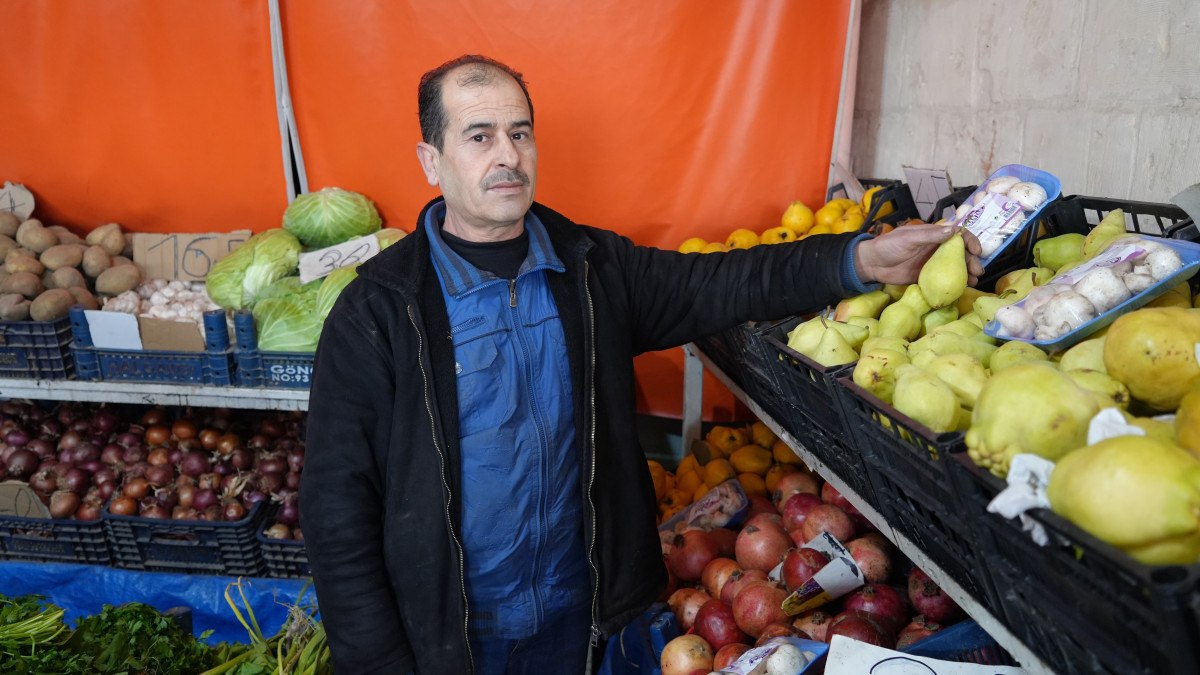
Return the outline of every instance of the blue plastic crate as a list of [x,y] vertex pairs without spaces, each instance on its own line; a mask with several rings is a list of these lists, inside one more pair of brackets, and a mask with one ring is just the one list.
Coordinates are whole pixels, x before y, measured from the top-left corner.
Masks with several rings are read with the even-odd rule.
[[24,321],[0,321],[0,378],[68,379],[72,376],[74,369],[70,346],[72,341],[70,320],[65,317],[54,322]]
[[224,310],[215,310],[204,313],[204,326],[206,350],[202,352],[193,352],[158,350],[126,350],[94,348],[89,327],[82,307],[76,306],[70,310],[70,327],[74,335],[74,343],[71,347],[74,356],[77,378],[81,380],[126,381],[218,385],[230,385],[233,381],[233,359]]
[[2,515],[0,519],[0,559],[29,561],[98,564],[108,565],[111,559],[104,524],[100,521],[60,520]]
[[237,360],[236,381],[239,386],[291,388],[309,388],[313,370],[314,354],[307,352],[266,352],[258,349],[255,323],[251,312],[243,310],[235,313],[234,320],[237,346],[235,351]]
[[102,516],[112,557],[113,566],[126,569],[234,576],[262,576],[265,570],[258,543],[257,535],[268,510],[261,502],[253,507],[241,521],[203,521],[159,519],[115,515],[105,509]]
[[609,638],[598,675],[661,675],[660,663],[661,653],[667,643],[682,634],[677,619],[664,602],[654,604],[620,631]]
[[916,656],[931,658],[947,661],[985,665],[1003,665],[1014,666],[1018,665],[1007,652],[974,620],[965,620],[941,630],[899,651]]

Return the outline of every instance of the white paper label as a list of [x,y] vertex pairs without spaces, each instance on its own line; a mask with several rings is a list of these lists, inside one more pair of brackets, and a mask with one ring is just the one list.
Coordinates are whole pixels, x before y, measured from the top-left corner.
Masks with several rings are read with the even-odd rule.
[[0,188],[0,210],[12,212],[21,221],[27,220],[31,215],[35,206],[35,201],[31,192],[21,184],[6,181],[3,188]]
[[1146,248],[1140,244],[1140,239],[1127,243],[1113,243],[1098,256],[1053,278],[1049,283],[1073,285],[1089,272],[1100,267],[1112,267],[1120,263],[1139,258],[1148,252]]
[[831,557],[831,561],[815,573],[813,577],[798,588],[783,601],[782,608],[788,615],[795,615],[814,608],[819,607],[864,585],[864,575],[848,551],[837,539],[827,532],[822,533],[806,543],[804,547],[815,549]]
[[956,223],[967,229],[979,239],[984,257],[990,256],[1009,237],[1018,230],[1024,222],[1023,209],[1019,203],[1003,195],[986,193],[978,204],[965,213]]
[[907,654],[862,642],[838,634],[831,641],[825,668],[826,675],[912,675],[916,674],[929,675],[1022,675],[1026,671],[1014,667],[952,662]]
[[299,264],[299,276],[303,284],[326,276],[338,268],[356,265],[368,260],[380,251],[378,239],[373,235],[367,235],[340,244],[300,255]]

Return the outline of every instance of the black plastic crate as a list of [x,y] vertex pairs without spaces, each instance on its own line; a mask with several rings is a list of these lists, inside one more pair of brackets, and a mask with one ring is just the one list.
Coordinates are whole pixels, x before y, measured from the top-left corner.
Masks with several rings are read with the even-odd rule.
[[70,309],[70,328],[75,338],[71,348],[76,366],[77,376],[79,380],[125,381],[217,385],[230,385],[233,381],[233,355],[229,344],[228,329],[223,309],[206,312],[204,317],[205,351],[197,352],[159,350],[120,350],[94,347],[89,326],[81,306]]
[[125,569],[233,576],[261,576],[265,571],[257,537],[267,510],[260,501],[241,521],[226,522],[163,520],[114,515],[105,509],[103,517],[114,566]]
[[1147,566],[1136,561],[1046,509],[1028,513],[1052,535],[1069,543],[1038,546],[1016,521],[986,512],[986,506],[1005,484],[961,455],[950,465],[966,510],[970,515],[1003,608],[1003,618],[1010,631],[1054,670],[1065,675],[1077,673],[1135,674],[1200,673],[1200,566]]
[[70,319],[64,318],[51,322],[27,321],[0,321],[0,377],[11,378],[62,379],[70,378],[75,370],[70,348],[72,337]]
[[786,418],[777,421],[802,441],[800,434],[805,433],[811,428],[815,428],[847,445],[853,444],[836,391],[836,379],[852,372],[854,363],[826,368],[787,346],[789,332],[805,319],[799,317],[765,327],[761,334],[762,359],[780,397],[790,409]]
[[965,453],[964,433],[958,432],[935,433],[858,386],[848,376],[837,382],[845,413],[857,440],[855,445],[863,455],[882,515],[897,532],[905,536],[983,605],[996,613],[1000,611],[1000,604],[987,572],[987,562],[980,553],[970,516],[964,511],[949,469],[952,456]]
[[[722,332],[707,336],[695,341],[696,346],[700,348],[710,360],[744,391],[754,399],[759,381],[768,380],[759,361],[761,352],[756,345],[758,339],[756,331],[759,324],[755,322],[746,322]],[[748,377],[749,369],[758,369],[760,377],[754,381]]]
[[265,537],[260,530],[258,536],[259,546],[267,571],[267,576],[278,578],[303,578],[312,577],[308,559],[304,541],[272,539]]
[[0,519],[0,559],[45,562],[80,563],[108,565],[111,559],[103,521],[60,520],[2,515]]
[[[872,208],[865,215],[864,230],[869,228],[871,224],[878,222],[896,224],[911,218],[920,218],[910,187],[902,181],[893,179],[861,179],[860,184],[866,189],[880,187],[872,201]],[[848,194],[843,183],[837,183],[827,189],[826,202],[838,197],[847,198]],[[878,213],[885,204],[891,204],[893,211],[886,216],[878,217]]]
[[852,490],[877,511],[879,508],[879,500],[862,452],[856,445],[844,443],[841,439],[828,434],[811,424],[806,417],[793,414],[789,419],[794,426],[788,429],[803,446],[823,463]]
[[943,197],[935,203],[929,217],[929,222],[935,222],[944,218],[948,220],[954,217],[954,211],[966,201],[974,192],[978,188],[977,184],[954,189],[950,194]]
[[236,353],[237,366],[235,374],[236,383],[240,386],[288,388],[310,388],[315,354],[311,352],[265,352],[258,348],[255,322],[251,312],[243,310],[234,313],[234,323],[236,338]]

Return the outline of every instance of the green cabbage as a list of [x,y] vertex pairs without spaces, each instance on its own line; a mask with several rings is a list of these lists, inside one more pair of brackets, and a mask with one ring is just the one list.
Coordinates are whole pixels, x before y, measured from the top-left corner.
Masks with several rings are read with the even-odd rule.
[[252,306],[260,291],[279,279],[296,273],[301,246],[296,237],[282,229],[274,228],[253,236],[238,248],[212,266],[206,278],[207,292],[215,303],[226,309],[240,309]]
[[309,249],[320,249],[358,237],[374,233],[380,229],[381,219],[372,201],[358,193],[334,187],[330,187],[298,196],[286,209],[283,218],[283,228],[294,235]]
[[323,324],[323,318],[315,311],[317,292],[306,292],[264,299],[256,304],[252,311],[257,325],[258,349],[265,352],[314,352]]
[[395,243],[406,236],[407,232],[397,228],[386,228],[378,231],[375,235],[379,242],[380,251]]
[[302,285],[299,276],[290,276],[277,280],[259,291],[255,298],[255,303],[260,302],[266,299],[275,298],[301,293],[315,293],[320,289],[323,280],[318,279]]
[[326,318],[343,289],[357,276],[357,266],[348,266],[336,269],[325,277],[317,294],[316,309],[322,320]]

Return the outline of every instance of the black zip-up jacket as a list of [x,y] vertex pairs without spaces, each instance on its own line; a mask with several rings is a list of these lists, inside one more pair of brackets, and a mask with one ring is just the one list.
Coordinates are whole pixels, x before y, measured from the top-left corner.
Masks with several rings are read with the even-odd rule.
[[[426,206],[413,233],[360,266],[358,278],[346,287],[326,322],[317,351],[309,407],[306,462],[301,489],[302,525],[321,610],[337,672],[351,674],[419,672],[461,675],[472,671],[460,529],[460,464],[454,355],[447,314],[423,229]],[[683,254],[638,246],[616,233],[576,224],[536,202],[531,209],[542,221],[567,271],[548,275],[566,337],[573,385],[576,433],[583,491],[584,537],[590,559],[593,631],[606,636],[625,625],[657,598],[667,583],[655,523],[656,508],[652,485],[636,435],[633,357],[644,352],[672,348],[752,319],[768,320],[818,308],[848,293],[839,276],[852,235],[832,235],[717,255]]]

